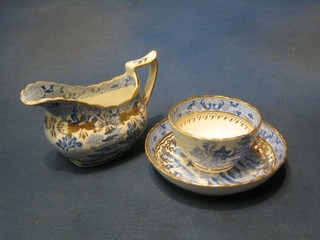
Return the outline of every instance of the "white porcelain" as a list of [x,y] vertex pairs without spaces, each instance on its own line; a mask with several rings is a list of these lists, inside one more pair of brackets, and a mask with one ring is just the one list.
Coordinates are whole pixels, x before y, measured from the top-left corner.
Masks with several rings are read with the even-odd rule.
[[[88,167],[100,165],[113,159],[123,154],[131,148],[133,144],[141,135],[146,128],[147,122],[147,106],[156,81],[158,67],[156,51],[152,51],[141,59],[127,62],[125,66],[125,73],[103,83],[87,86],[72,86],[60,83],[39,81],[28,85],[21,93],[21,99],[24,104],[31,106],[40,106],[45,109],[44,128],[45,134],[50,143],[62,154],[67,157],[76,165],[82,167]],[[137,73],[137,68],[147,65],[149,66],[149,75],[144,90],[140,92],[141,86],[139,77]]]
[[278,131],[268,124],[263,122],[259,130],[258,136],[255,141],[251,149],[244,158],[236,163],[233,168],[225,172],[215,173],[210,173],[202,171],[195,167],[189,158],[185,156],[177,144],[172,132],[172,128],[167,118],[153,127],[146,138],[145,147],[146,153],[151,163],[162,176],[174,184],[184,189],[197,193],[207,195],[225,195],[239,193],[253,188],[261,184],[270,178],[285,162],[287,151],[285,140]]
[[220,172],[230,170],[236,162],[243,158],[250,149],[258,133],[262,120],[261,115],[257,109],[248,103],[238,99],[221,96],[199,96],[184,100],[174,105],[169,111],[168,118],[172,126],[172,131],[179,146],[185,155],[192,161],[193,165],[204,171],[211,172]]

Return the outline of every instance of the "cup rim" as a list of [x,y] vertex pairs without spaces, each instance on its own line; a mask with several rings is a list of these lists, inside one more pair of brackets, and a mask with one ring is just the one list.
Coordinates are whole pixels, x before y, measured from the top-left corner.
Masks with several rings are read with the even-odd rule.
[[[261,126],[263,121],[262,116],[258,109],[251,104],[240,99],[232,97],[229,97],[221,95],[197,95],[199,96],[195,96],[187,98],[176,103],[171,107],[168,113],[168,119],[170,123],[174,129],[182,134],[186,135],[186,136],[201,140],[214,141],[230,141],[241,138],[253,134],[253,133],[258,131]],[[185,102],[189,101],[193,99],[198,99],[200,98],[220,98],[225,99],[234,100],[241,103],[242,104],[246,105],[251,108],[257,113],[260,118],[258,125],[252,129],[252,130],[247,133],[241,135],[233,136],[235,137],[214,138],[215,137],[210,138],[206,137],[202,137],[189,133],[178,128],[173,121],[171,116],[171,112],[179,105]],[[229,112],[221,111],[222,112],[228,113]],[[229,113],[230,114],[234,115],[235,114]]]

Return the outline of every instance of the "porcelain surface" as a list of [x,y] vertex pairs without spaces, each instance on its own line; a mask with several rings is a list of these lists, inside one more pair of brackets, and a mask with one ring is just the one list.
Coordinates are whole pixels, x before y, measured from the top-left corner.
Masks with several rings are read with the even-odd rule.
[[169,112],[168,118],[172,126],[172,132],[182,152],[192,161],[193,165],[204,171],[213,172],[221,172],[229,169],[249,151],[257,135],[262,122],[262,117],[258,110],[250,104],[238,99],[221,96],[212,96],[208,95],[189,98],[174,105]]
[[[126,70],[124,74],[99,84],[88,86],[72,86],[51,82],[40,81],[29,85],[21,92],[21,101],[27,105],[44,107],[45,111],[44,126],[44,131],[47,138],[52,145],[61,153],[68,158],[75,164],[81,167],[87,167],[99,165],[115,158],[121,155],[130,149],[132,145],[140,136],[146,128],[147,120],[147,105],[153,90],[157,75],[158,64],[156,51],[152,51],[141,59],[127,62],[125,66]],[[140,79],[136,72],[136,68],[149,65],[149,74],[145,88],[140,96]]]
[[167,119],[165,119],[156,125],[149,133],[146,139],[145,145],[146,153],[151,163],[161,175],[174,184],[180,187],[193,192],[206,195],[223,195],[239,193],[253,188],[261,184],[271,177],[284,163],[286,157],[287,149],[285,141],[278,131],[266,123],[262,123],[259,133],[251,149],[246,156],[235,164],[233,168],[225,172],[217,173],[208,173],[195,168],[190,159],[185,156],[177,145],[173,135],[171,125]]

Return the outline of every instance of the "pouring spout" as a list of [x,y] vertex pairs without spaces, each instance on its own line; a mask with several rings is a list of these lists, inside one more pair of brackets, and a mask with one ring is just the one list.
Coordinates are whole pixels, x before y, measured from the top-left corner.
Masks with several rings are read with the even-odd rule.
[[82,103],[76,99],[84,92],[84,87],[80,86],[75,86],[75,87],[65,84],[61,84],[53,82],[37,81],[39,82],[32,83],[28,85],[21,91],[20,96],[21,101],[26,105],[31,106],[38,106],[49,107],[49,108],[53,106],[58,105],[63,102]]
[[69,102],[102,108],[119,107],[131,101],[140,94],[140,80],[135,69],[146,65],[150,65],[148,78],[143,92],[141,97],[146,106],[148,104],[156,79],[158,66],[157,61],[157,53],[155,50],[140,59],[127,62],[125,66],[126,70],[124,74],[117,76],[112,79],[97,84],[86,86],[73,86],[51,82],[40,81],[35,83],[30,84],[20,93],[21,100],[24,104],[34,106],[40,105],[49,106],[56,103]]
[[58,91],[57,90],[57,86],[62,84],[57,84],[53,82],[48,82],[41,81],[27,85],[25,89],[21,91],[20,96],[21,101],[26,105],[33,106],[44,105],[62,98],[62,93]]
[[89,106],[104,108],[118,106],[128,102],[134,98],[137,94],[137,90],[138,86],[135,79],[128,77],[130,76],[120,75],[108,81],[93,85],[87,86],[72,86],[65,84],[61,84],[53,82],[47,82],[41,81],[30,84],[21,92],[20,96],[21,100],[25,105],[34,106],[41,106],[48,107],[61,103],[83,104]]

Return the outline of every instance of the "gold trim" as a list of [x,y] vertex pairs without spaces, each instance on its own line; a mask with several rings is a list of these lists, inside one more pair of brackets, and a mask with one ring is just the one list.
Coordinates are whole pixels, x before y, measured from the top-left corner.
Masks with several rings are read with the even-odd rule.
[[[81,99],[67,99],[62,97],[48,98],[44,98],[37,101],[26,101],[23,96],[24,93],[30,86],[35,85],[42,83],[45,84],[45,83],[49,83],[63,85],[67,85],[69,84],[58,83],[54,82],[39,81],[32,83],[31,83],[26,86],[21,92],[20,95],[20,99],[25,105],[32,106],[39,105],[43,103],[50,102],[59,101],[63,102],[80,103],[87,106],[91,106],[101,108],[109,108],[118,107],[122,105],[126,104],[136,97],[138,94],[140,90],[140,84],[137,84],[137,85],[130,98],[124,101],[117,105],[111,105],[106,107],[98,104],[89,104],[85,102],[82,102]],[[110,80],[105,81],[97,84],[87,85],[69,85],[70,87],[75,88],[94,88],[99,87],[105,84],[109,84],[113,82],[119,78],[125,76],[125,74],[123,74],[115,77]],[[133,79],[137,81],[137,78]]]
[[223,168],[215,169],[211,168],[207,168],[198,163],[194,161],[191,161],[194,167],[197,168],[201,171],[206,172],[210,174],[212,174],[213,172],[213,174],[217,173],[226,172],[231,169],[232,169],[235,163],[231,163],[231,164]]
[[[158,69],[157,54],[157,50],[153,50],[142,58],[147,60],[143,63],[136,64],[134,63],[140,60],[140,59],[127,62],[125,65],[126,69],[126,72],[111,79],[97,84],[88,85],[68,85],[75,88],[79,87],[82,88],[94,88],[99,87],[106,84],[110,84],[121,77],[127,76],[127,73],[136,81],[136,86],[132,93],[130,97],[116,105],[105,106],[97,104],[91,104],[81,101],[81,99],[76,100],[72,99],[66,99],[62,97],[51,98],[47,98],[41,99],[37,101],[26,101],[23,95],[26,90],[31,86],[41,83],[51,83],[56,84],[67,85],[69,84],[66,84],[53,82],[39,81],[32,83],[28,84],[20,93],[20,99],[25,105],[32,106],[39,105],[43,103],[56,101],[76,103],[80,103],[87,106],[91,106],[101,108],[112,108],[119,107],[126,104],[135,98],[139,94],[141,86],[140,80],[139,76],[136,71],[136,68],[144,66],[149,65],[154,68],[152,74],[148,76],[147,83],[149,82],[150,77],[154,77],[153,84],[149,83],[150,87],[148,91],[149,96],[141,96],[145,98],[148,98],[146,104],[147,105],[150,97],[153,91],[155,81],[156,81]],[[132,74],[128,73],[127,64],[133,63],[132,67],[134,71]],[[148,58],[149,54],[153,56],[149,61]],[[146,99],[142,99],[142,101]]]
[[[187,136],[202,140],[206,140],[229,141],[244,137],[253,134],[258,131],[261,126],[262,122],[262,116],[256,107],[246,102],[236,98],[233,98],[220,95],[204,95],[200,96],[196,96],[185,99],[173,105],[170,109],[168,115],[168,119],[172,127],[176,130],[182,134],[187,135]],[[193,134],[184,131],[179,129],[175,124],[173,121],[170,113],[172,112],[174,108],[183,103],[189,101],[193,99],[199,99],[201,98],[219,98],[232,100],[237,101],[252,108],[256,111],[260,118],[260,121],[257,127],[254,127],[252,124],[253,128],[253,129],[247,133],[242,135],[239,135],[235,137],[223,138],[213,138],[199,137]],[[235,115],[231,113],[230,113],[228,114]]]
[[[194,112],[181,118],[177,121],[175,126],[182,131],[187,132],[183,130],[185,126],[189,125],[193,122],[194,123],[197,121],[203,120],[206,121],[207,119],[211,120],[215,119],[220,120],[218,119],[226,120],[231,123],[233,123],[237,126],[242,128],[241,129],[247,132],[246,134],[254,129],[254,126],[247,120],[231,113],[219,111],[203,111],[199,112]],[[202,137],[194,133],[192,134],[199,137]],[[237,135],[233,136],[237,138]]]
[[[285,152],[283,157],[283,161],[277,166],[274,166],[272,170],[263,175],[261,175],[258,177],[254,179],[244,182],[240,184],[231,184],[209,185],[205,185],[196,183],[179,178],[176,177],[172,175],[160,168],[156,162],[156,161],[149,151],[148,146],[149,139],[152,132],[159,126],[165,122],[168,121],[168,118],[165,118],[154,126],[149,132],[146,138],[145,143],[145,151],[148,158],[151,164],[160,172],[168,177],[177,181],[186,183],[186,184],[207,188],[236,187],[244,185],[251,183],[258,182],[258,181],[273,175],[286,161],[288,149],[287,150],[287,145],[283,137],[278,131],[278,130],[271,126],[270,124],[263,122],[266,126],[272,129],[281,139],[283,143]],[[270,144],[265,141],[265,143],[271,146]],[[172,132],[169,132],[166,136],[170,134]],[[274,151],[272,147],[270,148]]]

